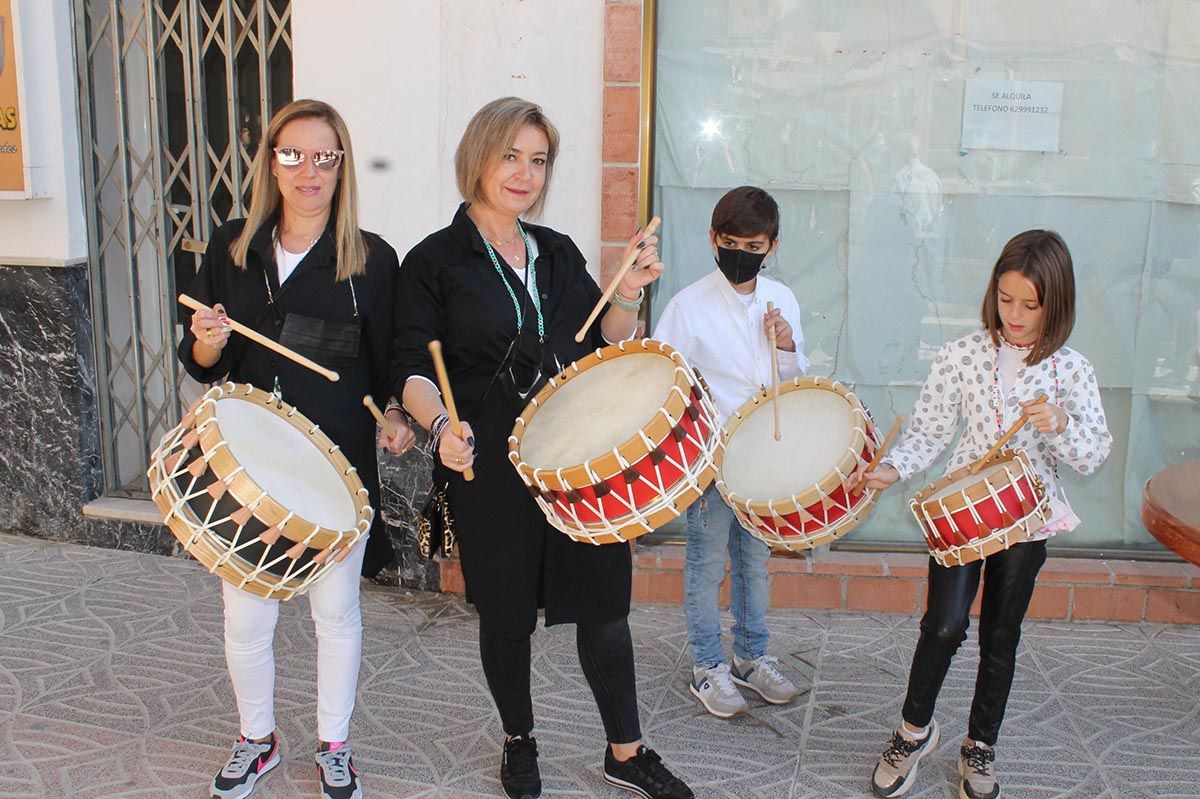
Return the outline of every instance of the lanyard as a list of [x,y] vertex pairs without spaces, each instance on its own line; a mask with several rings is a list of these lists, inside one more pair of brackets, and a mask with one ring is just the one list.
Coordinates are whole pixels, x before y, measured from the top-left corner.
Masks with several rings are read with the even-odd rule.
[[[545,333],[543,315],[536,280],[535,264],[531,246],[528,235],[518,221],[518,228],[525,244],[527,260],[526,283],[532,283],[533,289],[531,293],[537,317],[539,344],[544,343]],[[511,285],[505,276],[492,246],[485,236],[481,236],[488,254],[495,269],[510,296],[514,308],[519,329],[523,328],[523,317],[521,306]]]

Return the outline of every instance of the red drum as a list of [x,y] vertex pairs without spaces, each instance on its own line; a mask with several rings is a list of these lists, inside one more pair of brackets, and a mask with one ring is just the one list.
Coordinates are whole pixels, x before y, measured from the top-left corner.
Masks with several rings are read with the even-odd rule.
[[773,547],[799,552],[828,543],[851,531],[870,513],[879,492],[870,489],[859,492],[848,492],[846,485],[854,470],[870,462],[877,446],[875,427],[860,400],[842,384],[822,377],[804,377],[780,385],[778,397],[782,436],[779,442],[773,436],[772,394],[768,388],[759,392],[739,408],[729,420],[725,452],[717,488],[744,528]]
[[1049,500],[1043,481],[1036,475],[1023,451],[1001,450],[977,474],[971,475],[969,466],[958,469],[918,492],[910,501],[910,508],[923,531],[932,557],[943,566],[951,567],[981,559],[1021,542],[1046,524],[1049,512]]
[[607,346],[568,366],[535,396],[517,420],[509,440],[509,458],[552,525],[576,541],[600,544],[628,541],[649,532],[683,513],[714,479],[723,453],[719,416],[701,381],[676,350],[663,342],[646,339]]

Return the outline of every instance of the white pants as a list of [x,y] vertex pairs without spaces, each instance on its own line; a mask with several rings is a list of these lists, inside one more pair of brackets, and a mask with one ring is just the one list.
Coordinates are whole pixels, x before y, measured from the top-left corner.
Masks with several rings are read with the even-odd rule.
[[[307,592],[317,639],[317,704],[318,736],[321,741],[335,742],[348,740],[350,718],[353,712],[361,658],[362,630],[359,595],[360,573],[366,547],[365,538]],[[258,597],[223,580],[225,654],[240,715],[241,734],[251,739],[266,737],[275,730],[274,697],[275,668],[273,642],[280,601]]]

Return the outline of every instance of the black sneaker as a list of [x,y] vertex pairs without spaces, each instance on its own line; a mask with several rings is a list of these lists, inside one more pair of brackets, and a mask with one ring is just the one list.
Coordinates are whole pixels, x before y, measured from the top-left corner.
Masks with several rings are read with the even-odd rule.
[[538,799],[541,795],[541,787],[540,773],[537,760],[538,754],[536,740],[526,735],[507,739],[504,744],[500,772],[501,785],[509,799]]
[[210,790],[211,799],[242,799],[250,795],[259,779],[280,763],[280,756],[277,738],[273,735],[268,742],[256,743],[241,736],[232,748],[230,758],[213,780]]
[[617,761],[610,746],[606,748],[603,774],[604,780],[610,784],[637,794],[647,799],[693,799],[694,795],[690,788],[681,780],[672,774],[662,762],[661,758],[655,751],[641,745],[635,756],[623,762]]
[[352,749],[347,743],[330,752],[327,744],[323,743],[315,755],[322,799],[362,799],[363,795],[362,786],[352,759]]

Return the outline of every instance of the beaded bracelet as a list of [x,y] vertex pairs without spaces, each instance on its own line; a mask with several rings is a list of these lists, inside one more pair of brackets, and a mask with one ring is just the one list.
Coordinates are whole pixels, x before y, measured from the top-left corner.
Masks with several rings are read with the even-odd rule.
[[431,457],[436,458],[440,439],[449,422],[449,413],[443,412],[430,424],[430,433],[428,447],[428,453]]
[[644,288],[640,288],[636,300],[628,300],[622,297],[618,292],[614,292],[611,301],[614,307],[622,311],[633,313],[637,313],[642,305],[645,293]]

